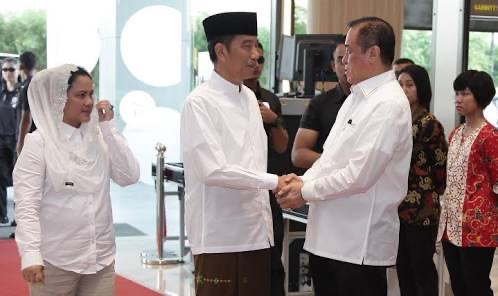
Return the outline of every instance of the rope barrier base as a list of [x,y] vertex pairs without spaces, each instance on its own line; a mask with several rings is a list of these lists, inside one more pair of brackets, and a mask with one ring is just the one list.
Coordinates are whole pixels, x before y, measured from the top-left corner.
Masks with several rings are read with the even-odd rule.
[[163,255],[160,259],[157,252],[157,250],[153,250],[149,251],[145,251],[141,253],[141,260],[142,264],[151,265],[167,265],[184,263],[184,262],[183,258],[178,256],[179,255],[174,252],[170,251],[165,251],[164,250]]

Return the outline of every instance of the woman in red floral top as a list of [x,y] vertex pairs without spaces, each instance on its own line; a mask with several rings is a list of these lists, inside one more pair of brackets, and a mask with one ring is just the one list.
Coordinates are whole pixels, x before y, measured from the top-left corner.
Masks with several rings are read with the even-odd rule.
[[432,95],[428,72],[423,67],[416,65],[412,65],[401,70],[398,80],[409,101],[412,113],[413,141],[413,148],[408,183],[408,193],[398,208],[401,225],[400,229],[398,255],[396,264],[400,290],[402,296],[413,295],[438,296],[438,277],[436,268],[433,260],[440,209],[439,196],[444,193],[446,180],[446,156],[448,148],[442,125],[428,110]]
[[454,130],[450,136],[450,144],[448,153],[447,182],[438,235],[438,241],[442,239],[443,243],[443,250],[450,277],[452,289],[455,296],[466,295],[493,295],[489,276],[495,251],[498,244],[498,210],[497,206],[498,178],[498,131],[486,121],[483,115],[483,110],[491,101],[495,94],[495,89],[492,78],[485,72],[470,70],[462,73],[455,79],[453,86],[456,93],[456,111],[465,118],[465,123]]

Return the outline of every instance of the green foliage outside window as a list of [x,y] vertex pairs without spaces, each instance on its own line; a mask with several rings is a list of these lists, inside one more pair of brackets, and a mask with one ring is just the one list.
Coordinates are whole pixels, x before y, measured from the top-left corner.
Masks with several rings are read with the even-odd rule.
[[307,32],[307,9],[301,6],[296,5],[294,8],[294,34],[306,34]]
[[402,42],[401,55],[400,57],[412,59],[415,63],[421,66],[425,67],[428,72],[431,73],[432,66],[431,62],[432,54],[432,31],[412,30],[403,30],[402,37]]
[[476,70],[484,71],[491,75],[494,81],[496,87],[498,87],[498,36],[496,33],[478,32],[470,32],[469,37],[469,51],[468,68]]
[[44,11],[34,10],[27,10],[22,13],[13,15],[9,14],[0,14],[0,52],[8,53],[19,54],[25,51],[31,51],[37,56],[38,62],[38,69],[42,69],[46,68],[47,60],[46,23],[46,14]]
[[[487,72],[492,76],[496,86],[498,86],[498,38],[497,33],[481,32],[470,32],[469,37],[468,69],[478,70]],[[431,73],[432,65],[431,66],[432,48],[432,31],[410,30],[403,30],[401,57],[411,58],[416,63],[424,67]]]

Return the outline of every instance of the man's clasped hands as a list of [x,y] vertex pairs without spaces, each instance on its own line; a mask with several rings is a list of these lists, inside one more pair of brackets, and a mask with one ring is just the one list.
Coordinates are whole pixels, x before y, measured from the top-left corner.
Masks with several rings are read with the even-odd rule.
[[294,174],[288,174],[290,175],[279,176],[278,183],[277,187],[273,191],[281,208],[299,208],[303,206],[306,202],[303,198],[301,193],[301,189],[304,184],[300,177]]

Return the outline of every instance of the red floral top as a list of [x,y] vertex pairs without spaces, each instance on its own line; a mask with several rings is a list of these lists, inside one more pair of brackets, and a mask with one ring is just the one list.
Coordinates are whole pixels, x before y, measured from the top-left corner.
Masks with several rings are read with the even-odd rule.
[[446,231],[447,239],[454,245],[464,247],[498,247],[498,197],[497,193],[498,171],[498,130],[486,122],[469,136],[463,136],[464,125],[455,129],[450,136],[450,142],[448,154],[447,183],[440,221],[438,236],[439,241]]

